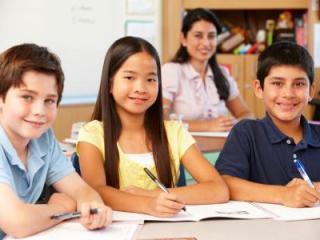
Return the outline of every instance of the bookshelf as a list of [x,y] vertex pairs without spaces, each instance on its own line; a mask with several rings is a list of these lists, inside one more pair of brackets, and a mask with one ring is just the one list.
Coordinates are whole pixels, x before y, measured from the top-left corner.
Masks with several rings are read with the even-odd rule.
[[[162,56],[164,62],[169,61],[179,46],[179,37],[183,15],[184,11],[198,7],[202,7],[211,9],[224,21],[228,20],[237,22],[241,20],[243,14],[257,22],[259,26],[263,25],[268,16],[274,19],[281,12],[285,10],[293,11],[293,15],[307,12],[307,18],[308,26],[312,26],[314,23],[319,21],[319,16],[315,8],[313,0],[284,0],[280,1],[276,0],[261,1],[245,0],[191,0],[164,0],[162,8],[163,14],[163,23]],[[241,94],[255,115],[259,117],[264,115],[263,105],[260,100],[256,99],[253,93],[251,84],[256,75],[256,69],[257,55],[247,55],[217,54],[218,62],[225,65],[229,65],[232,73],[238,84]],[[308,27],[308,37],[307,42],[309,53],[313,54],[313,27]],[[315,107],[309,106],[305,113],[306,117],[311,119]],[[316,70],[316,79],[320,80],[320,69]],[[319,82],[316,89],[320,89]]]

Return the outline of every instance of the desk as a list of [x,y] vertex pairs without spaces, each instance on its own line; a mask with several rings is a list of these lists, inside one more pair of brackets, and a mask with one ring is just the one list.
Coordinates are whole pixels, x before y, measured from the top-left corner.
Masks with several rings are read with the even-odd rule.
[[227,137],[229,133],[227,132],[190,132],[196,141],[199,148],[201,152],[216,152],[221,151],[225,143]]
[[244,220],[221,220],[210,220],[197,222],[151,223],[146,223],[142,228],[138,234],[137,240],[156,238],[173,237],[197,237],[198,240],[316,240],[320,239],[320,219],[315,220],[288,222],[278,221],[270,219]]

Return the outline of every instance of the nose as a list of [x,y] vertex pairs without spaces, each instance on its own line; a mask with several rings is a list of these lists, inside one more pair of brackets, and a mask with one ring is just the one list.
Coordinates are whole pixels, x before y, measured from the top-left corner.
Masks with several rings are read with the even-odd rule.
[[209,37],[205,36],[207,37],[203,37],[202,40],[202,44],[205,46],[209,46],[211,43],[211,39],[210,41]]
[[135,82],[135,92],[139,93],[141,94],[146,93],[146,85],[145,81],[141,80],[139,80]]
[[287,97],[291,97],[294,96],[294,90],[292,86],[290,85],[286,85],[283,89],[283,96]]
[[45,106],[44,102],[40,101],[35,101],[32,105],[32,114],[41,116],[44,115],[45,115],[46,109],[45,111]]

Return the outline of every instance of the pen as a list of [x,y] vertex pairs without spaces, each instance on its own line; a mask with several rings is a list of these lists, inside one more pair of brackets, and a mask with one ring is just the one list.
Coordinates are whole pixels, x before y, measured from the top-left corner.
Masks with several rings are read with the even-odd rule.
[[[50,219],[60,220],[64,220],[69,219],[77,218],[81,217],[81,212],[70,212],[72,213],[67,213],[55,214],[50,217]],[[96,214],[100,212],[101,210],[97,208],[93,208],[95,209],[90,209],[90,214]]]
[[307,174],[301,161],[297,159],[294,159],[294,162],[297,169],[302,177],[307,183],[311,188],[315,188],[312,182]]
[[[164,192],[169,193],[168,189],[155,177],[149,169],[145,168],[144,169],[144,170],[146,173],[151,179],[154,183],[156,183],[159,188]],[[185,212],[186,211],[186,207],[185,206],[182,208]]]

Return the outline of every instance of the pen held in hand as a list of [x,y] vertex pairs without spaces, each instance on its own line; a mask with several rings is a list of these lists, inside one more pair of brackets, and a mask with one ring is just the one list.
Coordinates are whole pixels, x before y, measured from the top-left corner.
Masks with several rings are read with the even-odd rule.
[[307,183],[311,188],[315,188],[315,187],[305,170],[305,169],[301,161],[297,159],[294,159],[294,162],[297,169],[302,177]]
[[[149,169],[145,168],[144,169],[144,170],[146,173],[155,184],[164,192],[169,193],[168,189],[155,177]],[[181,208],[185,211],[186,211],[186,207]]]
[[[50,217],[50,219],[59,220],[64,220],[76,218],[80,218],[81,216],[81,212],[70,212],[72,213],[67,213],[55,214]],[[101,210],[102,209],[95,208],[94,209],[90,209],[90,214],[96,214],[100,212]]]

